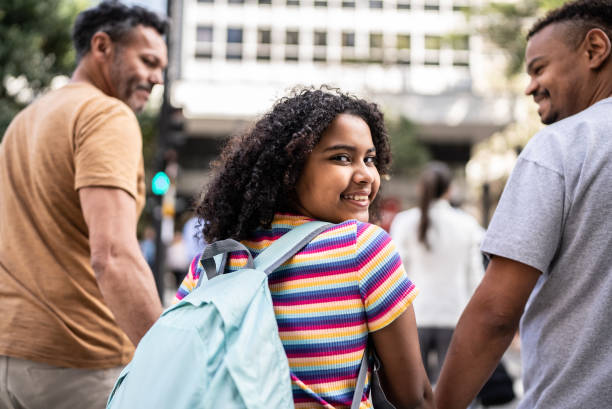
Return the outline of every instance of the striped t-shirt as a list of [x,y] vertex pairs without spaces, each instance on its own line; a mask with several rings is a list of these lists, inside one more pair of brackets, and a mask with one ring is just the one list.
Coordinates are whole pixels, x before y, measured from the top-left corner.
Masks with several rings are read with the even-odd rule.
[[[416,289],[407,277],[395,246],[386,232],[377,226],[352,219],[328,228],[269,276],[269,285],[282,343],[288,358],[291,372],[293,395],[296,408],[350,408],[361,360],[365,349],[368,333],[383,328],[405,311],[416,295]],[[296,226],[312,220],[303,216],[277,213],[270,228],[257,230],[251,239],[242,242],[255,257],[275,240]],[[180,300],[195,288],[203,269],[195,257],[185,278],[175,297]],[[247,256],[245,252],[231,253],[225,272],[235,271],[246,264]],[[364,399],[360,408],[372,408],[371,403]]]

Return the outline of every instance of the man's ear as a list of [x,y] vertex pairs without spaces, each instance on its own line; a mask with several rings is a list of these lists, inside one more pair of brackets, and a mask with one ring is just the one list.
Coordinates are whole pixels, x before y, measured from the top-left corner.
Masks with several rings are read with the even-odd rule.
[[90,45],[91,45],[91,53],[95,60],[105,60],[109,59],[112,55],[114,47],[114,44],[110,37],[107,33],[101,31],[97,31],[92,37]]
[[594,69],[599,69],[610,57],[612,47],[610,39],[602,29],[594,28],[587,32],[585,39],[585,46],[589,59],[589,68]]

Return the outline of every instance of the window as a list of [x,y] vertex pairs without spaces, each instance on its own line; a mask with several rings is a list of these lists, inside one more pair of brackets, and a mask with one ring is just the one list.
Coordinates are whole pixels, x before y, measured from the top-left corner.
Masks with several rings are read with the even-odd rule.
[[411,9],[411,5],[410,0],[397,0],[397,9],[400,10],[409,10]]
[[425,56],[424,65],[439,66],[440,62],[440,51],[442,40],[440,36],[426,35],[425,38]]
[[425,49],[430,50],[440,50],[441,46],[441,37],[439,36],[426,35],[425,38]]
[[299,43],[299,32],[296,30],[288,30],[286,31],[285,40],[285,44],[290,45],[298,45]]
[[285,61],[298,61],[299,57],[299,30],[286,30],[285,35]]
[[212,26],[198,26],[197,29],[196,38],[196,42],[199,43],[208,43],[212,42],[213,38],[212,36],[213,32],[213,30]]
[[470,11],[470,8],[467,2],[468,1],[464,2],[455,1],[455,3],[453,6],[453,11],[455,12],[459,12],[466,13]]
[[314,7],[327,7],[328,5],[328,4],[327,0],[315,0],[314,3]]
[[383,34],[381,33],[370,33],[369,38],[369,43],[370,49],[378,49],[383,47]]
[[198,3],[214,3],[214,0],[197,0]]
[[451,42],[453,50],[469,50],[469,36],[467,35],[456,35],[451,38]]
[[271,29],[258,29],[257,36],[257,54],[256,59],[262,61],[269,61],[271,58],[271,50],[270,46],[271,42]]
[[369,3],[369,8],[372,9],[382,9],[383,7],[383,1],[381,0],[370,0]]
[[226,59],[231,60],[241,60],[242,58],[243,28],[228,28],[227,31]]
[[300,1],[298,0],[287,0],[286,3],[287,6],[298,6],[300,5]]
[[212,59],[213,26],[207,25],[199,25],[196,29],[196,45],[195,58],[200,59]]
[[343,0],[341,4],[342,8],[355,8],[355,1],[353,0]]
[[398,34],[396,38],[396,52],[397,58],[396,60],[398,64],[410,64],[411,35],[407,34]]
[[383,43],[383,33],[369,33],[369,54],[370,52],[369,61],[371,63],[382,63],[384,54]]
[[451,38],[451,43],[453,51],[453,65],[456,66],[466,67],[469,66],[469,35],[456,35]]
[[440,9],[439,1],[437,0],[426,0],[424,4],[424,9],[427,11],[439,11]]
[[324,31],[315,31],[314,36],[314,45],[317,46],[326,46],[327,44],[327,33]]
[[327,33],[324,31],[314,31],[314,44],[313,57],[313,61],[318,62],[324,62],[328,59],[326,57],[327,49],[326,50],[327,43]]
[[356,59],[355,51],[354,46],[355,48],[355,33],[351,31],[343,31],[341,37],[341,43],[342,47],[341,56],[341,63],[354,63],[358,62]]
[[228,0],[228,4],[244,4],[245,1],[243,0]]
[[271,0],[258,0],[258,4],[261,5],[271,5]]
[[342,35],[342,46],[345,47],[354,47],[355,45],[355,33],[353,32],[343,32]]

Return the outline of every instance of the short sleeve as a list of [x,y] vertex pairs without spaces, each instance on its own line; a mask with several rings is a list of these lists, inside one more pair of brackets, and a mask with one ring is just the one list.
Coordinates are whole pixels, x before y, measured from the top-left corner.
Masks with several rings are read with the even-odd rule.
[[132,196],[138,199],[138,177],[142,164],[142,140],[139,126],[135,116],[131,110],[119,101],[103,97],[91,99],[83,108],[77,120],[75,129],[74,142],[75,190],[85,187],[98,186],[115,187],[124,190]]
[[487,254],[505,257],[526,264],[546,274],[558,248],[562,234],[565,206],[564,181],[561,174],[529,159],[520,158],[508,181],[484,239],[481,249]]
[[408,279],[396,248],[389,235],[380,227],[365,223],[358,223],[357,230],[356,250],[357,270],[359,285],[359,290],[364,304],[368,328],[371,333],[386,326],[392,322],[407,309],[417,295],[417,291],[413,283]]

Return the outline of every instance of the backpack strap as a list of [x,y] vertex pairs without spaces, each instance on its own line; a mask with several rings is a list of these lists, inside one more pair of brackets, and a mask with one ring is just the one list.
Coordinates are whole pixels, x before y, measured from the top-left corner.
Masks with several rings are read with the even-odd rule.
[[350,409],[359,409],[365,387],[365,382],[368,369],[368,347],[365,348],[363,357],[361,361],[360,368],[353,397],[352,402]]
[[296,227],[289,231],[279,238],[254,259],[255,268],[264,271],[268,276],[277,268],[289,259],[325,229],[332,225],[331,223],[318,221],[311,221]]
[[[249,250],[241,243],[233,239],[222,240],[207,245],[200,259],[203,267],[209,280],[222,272],[220,268],[218,273],[214,257],[219,255],[226,254],[233,251],[246,251],[248,258],[246,268],[254,268],[254,264],[252,256]],[[225,264],[222,260],[221,264]],[[224,256],[223,260],[225,260]]]

